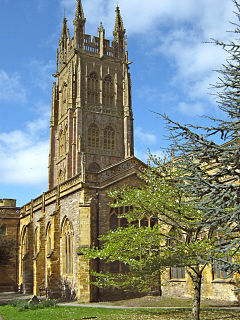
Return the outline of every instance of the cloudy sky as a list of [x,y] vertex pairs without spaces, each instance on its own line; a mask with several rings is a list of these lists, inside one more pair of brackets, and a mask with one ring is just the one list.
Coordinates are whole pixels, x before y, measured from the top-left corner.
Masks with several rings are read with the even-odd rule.
[[[216,82],[217,74],[212,71],[218,69],[225,59],[224,52],[213,45],[203,43],[211,38],[226,40],[231,35],[225,31],[232,29],[228,21],[236,21],[232,0],[118,0],[128,37],[129,60],[133,62],[131,69],[133,87],[132,91],[135,134],[135,155],[146,162],[148,148],[155,154],[160,155],[163,147],[167,145],[165,124],[150,111],[166,113],[171,117],[185,123],[195,123],[205,121],[200,116],[204,114],[220,116],[213,98],[209,93],[209,85]],[[0,60],[0,198],[16,198],[19,206],[34,198],[47,189],[47,172],[49,145],[49,121],[51,98],[52,75],[55,71],[56,61],[56,50],[61,31],[62,19],[65,11],[71,35],[73,34],[72,22],[75,10],[76,0],[24,0],[18,1],[0,0],[0,37],[1,41]],[[111,39],[114,26],[116,0],[83,0],[84,13],[87,19],[86,33],[96,35],[101,20],[106,30],[106,37]]]

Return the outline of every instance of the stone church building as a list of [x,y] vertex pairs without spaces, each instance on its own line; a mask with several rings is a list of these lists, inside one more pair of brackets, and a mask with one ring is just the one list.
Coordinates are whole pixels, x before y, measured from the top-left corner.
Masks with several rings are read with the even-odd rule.
[[94,37],[85,34],[85,19],[81,1],[78,1],[74,21],[74,37],[70,37],[66,18],[63,19],[63,25],[57,53],[57,66],[52,91],[52,103],[50,129],[49,178],[48,191],[24,206],[20,211],[20,222],[19,283],[23,288],[23,292],[32,292],[38,296],[43,287],[56,294],[62,285],[75,292],[79,300],[88,301],[96,298],[97,290],[93,290],[89,283],[89,264],[77,252],[79,247],[89,246],[98,239],[99,235],[106,232],[117,218],[115,213],[110,210],[108,198],[106,192],[109,188],[118,188],[126,184],[137,184],[137,172],[144,164],[134,157],[133,132],[133,118],[131,100],[131,84],[125,31],[120,13],[119,7],[116,8],[116,17],[113,42],[105,39],[105,31],[101,23],[98,29],[98,36]]
[[[62,292],[69,293],[80,301],[92,301],[113,296],[113,291],[96,289],[89,283],[90,275],[89,271],[91,263],[78,254],[79,247],[85,247],[97,243],[99,235],[105,233],[111,228],[122,223],[117,217],[117,212],[109,207],[110,200],[107,195],[107,190],[125,185],[138,185],[140,181],[137,174],[146,165],[134,156],[133,125],[133,116],[131,98],[131,83],[125,30],[118,5],[117,6],[113,41],[105,40],[105,31],[101,22],[98,31],[98,35],[93,37],[85,33],[85,18],[81,2],[78,0],[74,21],[74,34],[71,39],[66,18],[64,18],[57,56],[55,79],[52,90],[52,101],[50,127],[50,142],[48,191],[21,208],[15,208],[13,203],[0,206],[0,216],[9,209],[13,215],[15,227],[18,220],[18,230],[14,231],[19,240],[19,248],[12,271],[0,270],[0,291],[7,287],[2,285],[3,275],[10,271],[11,282],[9,288],[15,286],[21,287],[23,292],[39,295],[46,289],[56,296]],[[214,273],[210,267],[204,276],[203,295],[213,298],[226,298],[233,301],[236,299],[230,279],[220,271]],[[163,290],[164,294],[190,296],[192,289],[183,268],[176,268],[169,272],[169,285]],[[94,268],[101,269],[100,263],[96,262]]]

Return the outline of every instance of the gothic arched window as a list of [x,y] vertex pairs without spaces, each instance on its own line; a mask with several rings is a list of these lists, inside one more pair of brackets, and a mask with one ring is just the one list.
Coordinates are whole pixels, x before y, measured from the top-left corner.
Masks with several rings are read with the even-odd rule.
[[97,75],[95,72],[92,72],[88,77],[87,85],[88,101],[89,103],[94,104],[98,104],[99,102],[99,83]]
[[117,213],[115,213],[111,215],[110,220],[110,229],[112,230],[116,230],[119,226],[119,219],[116,214]]
[[63,155],[65,151],[65,136],[63,130],[61,130],[59,136],[59,156]]
[[116,141],[115,131],[111,126],[107,126],[104,131],[104,149],[113,150],[115,149],[116,142],[115,139]]
[[65,219],[62,229],[62,257],[63,273],[68,274],[72,274],[73,272],[73,231],[70,223],[68,219]]
[[27,234],[27,228],[25,227],[23,227],[22,232],[21,238],[20,255],[20,260],[21,258],[20,265],[20,274],[22,277],[23,273],[23,264],[24,258],[28,251]]
[[113,99],[114,95],[113,82],[112,77],[109,75],[107,75],[104,80],[103,83],[103,105],[110,107],[113,105]]
[[47,242],[46,240],[46,251],[47,255],[50,255],[52,250],[52,241],[51,228],[51,224],[49,223],[47,227],[46,238]]
[[62,102],[61,115],[64,115],[66,113],[67,109],[67,85],[65,82],[61,91],[62,95]]
[[88,146],[93,147],[99,147],[100,145],[99,129],[97,125],[93,123],[88,127]]
[[[109,226],[111,230],[115,230],[120,227],[125,228],[129,226],[128,220],[125,218],[118,217],[124,213],[126,213],[129,211],[129,207],[125,206],[127,207],[111,208],[110,213]],[[129,272],[129,270],[127,266],[123,263],[121,263],[118,261],[113,261],[115,262],[111,262],[109,265],[110,272],[114,273],[125,272]]]
[[60,169],[58,173],[58,183],[60,184],[64,182],[65,180],[65,170]]
[[[176,265],[170,268],[170,279],[177,279],[175,280],[181,279],[185,279],[186,276],[185,271],[185,267]],[[174,227],[172,227],[169,233],[174,239],[174,240],[172,239],[168,240],[168,245],[174,247],[177,241],[178,242],[179,240],[183,241],[184,240],[184,236]]]
[[38,253],[39,249],[39,232],[38,228],[35,229],[34,238],[34,255],[36,255]]

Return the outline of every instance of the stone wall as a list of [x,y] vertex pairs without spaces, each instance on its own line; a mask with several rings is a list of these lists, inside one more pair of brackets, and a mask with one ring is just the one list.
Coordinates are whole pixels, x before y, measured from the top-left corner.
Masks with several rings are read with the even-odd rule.
[[17,267],[18,253],[17,251],[18,249],[17,245],[19,228],[19,208],[16,207],[16,200],[10,199],[0,199],[0,231],[3,237],[10,240],[14,241],[16,247],[16,251],[15,248],[12,253],[12,260],[8,261],[7,265],[0,265],[0,292],[13,291],[17,290],[18,271]]

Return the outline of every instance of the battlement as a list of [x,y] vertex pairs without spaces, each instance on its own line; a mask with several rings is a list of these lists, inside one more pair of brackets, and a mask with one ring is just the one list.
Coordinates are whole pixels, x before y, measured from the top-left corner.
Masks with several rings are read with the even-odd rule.
[[[93,36],[85,34],[84,37],[84,51],[87,52],[100,54],[100,38],[98,37]],[[103,54],[109,56],[114,57],[114,48],[110,46],[110,41],[106,39],[104,39],[103,50]]]
[[0,207],[16,207],[16,200],[14,199],[0,199]]
[[100,59],[104,58],[108,58],[120,60],[128,63],[127,41],[127,37],[125,35],[125,31],[122,20],[119,7],[117,5],[115,12],[116,12],[115,27],[113,32],[114,38],[112,42],[109,40],[105,39],[105,30],[101,21],[98,31],[98,36],[92,36],[85,33],[85,24],[86,20],[84,16],[81,0],[78,0],[76,9],[76,13],[75,18],[73,22],[74,26],[74,36],[71,38],[69,30],[67,24],[67,20],[64,16],[61,36],[59,42],[59,49],[57,50],[56,75],[63,70],[72,58],[76,52],[80,53],[80,54],[84,53],[88,55],[99,56]]

